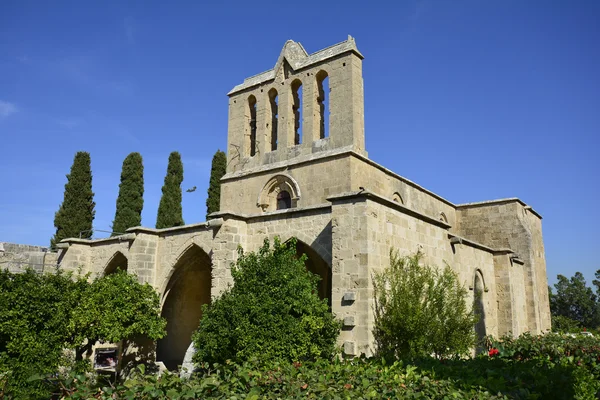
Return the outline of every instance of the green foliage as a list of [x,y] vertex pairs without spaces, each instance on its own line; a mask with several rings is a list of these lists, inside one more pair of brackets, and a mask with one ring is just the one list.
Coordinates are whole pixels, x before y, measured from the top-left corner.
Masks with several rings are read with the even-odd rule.
[[117,342],[124,339],[132,339],[140,335],[155,340],[163,337],[165,333],[166,321],[160,315],[160,303],[158,293],[148,284],[140,284],[135,276],[129,274],[125,271],[120,270],[109,275],[95,279],[86,289],[74,310],[70,323],[75,333],[73,344],[88,342],[86,345],[78,348],[78,353],[88,350],[96,341],[107,342]]
[[144,182],[143,177],[143,164],[142,157],[139,153],[135,152],[129,154],[125,159],[122,166],[121,179],[119,189],[119,193],[116,204],[116,211],[114,220],[112,225],[113,235],[117,235],[124,232],[129,228],[141,225],[141,215],[143,207]]
[[334,353],[336,340],[341,326],[329,311],[326,300],[319,300],[317,293],[317,285],[319,277],[307,271],[305,265],[306,255],[297,258],[295,239],[282,245],[276,237],[272,250],[267,239],[258,253],[244,254],[240,248],[236,264],[231,269],[234,284],[210,305],[205,306],[199,328],[194,334],[193,339],[197,351],[194,357],[194,363],[222,363],[228,360],[245,361],[257,356],[262,360],[284,359],[293,361],[311,359],[319,357],[331,357]]
[[[505,361],[521,363],[536,363],[537,375],[534,379],[538,391],[543,392],[545,386],[549,388],[541,398],[565,398],[590,399],[600,395],[600,340],[595,337],[584,335],[563,335],[552,333],[536,336],[526,333],[516,338],[506,336],[497,340],[489,338],[489,346],[499,351],[494,357]],[[562,370],[561,374],[549,373],[553,370],[555,371]]]
[[184,224],[182,213],[182,197],[181,184],[183,181],[183,166],[179,152],[172,152],[169,156],[167,171],[162,189],[162,195],[159,206],[156,224],[156,228],[161,229],[185,225]]
[[77,305],[81,297],[81,293],[87,283],[82,279],[73,280],[70,275],[61,273],[41,275],[29,270],[21,274],[12,274],[5,270],[0,272],[0,374],[6,374],[6,393],[12,393],[15,397],[30,398],[47,398],[48,387],[42,382],[28,383],[27,379],[34,373],[54,373],[64,361],[63,348],[68,346],[73,333],[70,323],[72,311]]
[[220,210],[220,199],[221,185],[220,181],[226,172],[226,154],[219,150],[214,155],[212,161],[211,172],[207,198],[206,202],[207,210],[207,215]]
[[566,317],[577,322],[583,326],[589,328],[597,328],[600,324],[600,306],[598,303],[598,298],[592,289],[587,286],[584,276],[580,272],[576,272],[574,276],[569,279],[562,275],[557,276],[558,281],[554,286],[556,292],[550,292],[550,301],[551,313],[554,317],[559,316]]
[[473,311],[466,303],[467,290],[460,284],[457,274],[447,265],[442,269],[419,264],[422,256],[419,252],[411,257],[400,257],[396,251],[390,251],[390,266],[383,271],[376,274],[374,280],[375,302],[375,320],[373,332],[378,354],[405,357],[424,356],[434,354],[438,357],[446,357],[466,354],[473,348],[475,341],[474,325],[476,321]]
[[166,323],[159,315],[159,297],[150,285],[138,283],[135,277],[119,272],[90,282],[83,276],[74,277],[59,270],[54,274],[38,274],[30,270],[21,274],[13,274],[6,271],[0,271],[0,391],[5,384],[5,394],[10,397],[21,398],[48,398],[49,384],[47,380],[27,381],[32,374],[55,374],[61,366],[70,366],[71,362],[66,358],[64,349],[74,349],[80,357],[96,340],[116,342],[141,334],[153,339],[163,337]]
[[90,154],[87,152],[77,152],[65,185],[64,197],[63,201],[55,215],[54,222],[56,232],[51,241],[50,248],[55,248],[55,245],[65,238],[78,238],[81,232],[82,238],[92,238],[92,225],[95,214],[92,187],[92,179]]
[[113,386],[102,382],[96,385],[71,379],[61,394],[69,398],[79,398],[174,399],[413,399],[595,399],[599,384],[591,370],[573,363],[554,362],[543,357],[527,360],[516,360],[497,357],[491,358],[486,356],[473,359],[439,360],[428,358],[415,359],[409,363],[397,360],[388,363],[383,359],[377,359],[319,360],[301,363],[279,362],[265,363],[254,360],[242,364],[230,363],[214,365],[188,380],[182,380],[176,375],[166,373],[159,378],[143,374],[143,368],[130,380],[119,386]]
[[561,316],[560,315],[556,316],[552,315],[551,321],[552,327],[552,331],[560,333],[576,333],[581,332],[583,328],[582,328],[580,323],[567,317]]

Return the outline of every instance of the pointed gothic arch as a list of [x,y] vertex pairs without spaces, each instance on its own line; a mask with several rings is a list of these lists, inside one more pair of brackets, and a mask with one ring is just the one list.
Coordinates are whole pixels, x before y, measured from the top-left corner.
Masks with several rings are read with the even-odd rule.
[[103,276],[106,276],[121,270],[127,271],[128,267],[128,258],[120,251],[116,251],[107,263],[103,270]]
[[202,305],[210,303],[212,283],[212,266],[210,256],[196,244],[192,244],[184,250],[173,266],[171,274],[163,294],[161,315],[167,320],[167,336],[159,340],[157,346],[157,361],[162,361],[167,368],[171,370],[175,369],[182,364],[185,354],[191,342],[192,333],[197,329],[202,315]]
[[[318,254],[316,250],[306,243],[296,238],[296,248],[297,256],[300,257],[305,253],[307,257],[305,264],[308,271],[319,276],[320,280],[318,286],[318,294],[321,299],[327,299],[329,305],[331,308],[332,286],[332,274],[330,265]],[[290,238],[285,242],[288,243],[293,238]]]
[[[474,274],[473,283],[473,289],[474,293],[473,300],[473,309],[478,319],[475,325],[475,330],[478,342],[480,341],[487,335],[486,326],[486,319],[485,300],[484,298],[486,290],[485,282],[482,273],[480,269],[476,269]],[[479,347],[477,351],[481,351]]]

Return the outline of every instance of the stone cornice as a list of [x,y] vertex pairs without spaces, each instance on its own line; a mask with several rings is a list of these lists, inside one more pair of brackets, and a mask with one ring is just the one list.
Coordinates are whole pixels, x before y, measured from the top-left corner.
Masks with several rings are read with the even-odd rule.
[[274,217],[275,218],[283,216],[301,213],[310,213],[314,211],[322,212],[331,210],[331,204],[327,203],[328,204],[322,204],[298,208],[292,208],[262,213],[252,214],[237,213],[228,211],[221,211],[212,213],[208,216],[213,218],[233,219],[245,221],[250,221],[255,219],[268,218]]
[[126,234],[99,239],[90,239],[70,238],[66,238],[62,240],[59,244],[63,243],[68,245],[75,244],[84,244],[88,245],[101,244],[111,242],[118,242],[134,240],[135,239],[135,235],[131,233],[126,233]]
[[494,205],[498,205],[507,204],[511,203],[516,202],[522,205],[527,210],[542,220],[542,216],[531,207],[524,202],[518,198],[514,197],[512,198],[508,198],[477,202],[472,202],[468,203],[458,204],[455,206],[457,209],[468,208],[484,207]]
[[133,227],[126,230],[126,232],[136,233],[141,233],[159,235],[174,233],[182,232],[200,229],[205,228],[209,228],[208,222],[200,222],[202,223],[189,224],[175,227],[165,228],[160,229],[138,226],[140,227]]
[[432,217],[409,208],[404,205],[384,197],[365,189],[353,192],[348,192],[328,197],[327,200],[333,202],[355,198],[362,198],[369,199],[397,210],[403,213],[414,217],[429,223],[446,229],[450,229],[451,225],[445,222]]

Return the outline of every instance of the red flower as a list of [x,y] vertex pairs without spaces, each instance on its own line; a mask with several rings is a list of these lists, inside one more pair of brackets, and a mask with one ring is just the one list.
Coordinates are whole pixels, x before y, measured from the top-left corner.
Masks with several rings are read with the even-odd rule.
[[495,348],[491,348],[493,349],[490,349],[488,354],[489,354],[490,357],[492,357],[498,354],[499,354],[499,350]]

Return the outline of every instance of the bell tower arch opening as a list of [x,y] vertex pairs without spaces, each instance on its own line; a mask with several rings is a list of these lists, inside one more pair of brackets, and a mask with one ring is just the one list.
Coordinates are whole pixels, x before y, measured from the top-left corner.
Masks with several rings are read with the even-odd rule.
[[270,150],[273,151],[277,150],[277,144],[278,136],[277,138],[278,128],[278,94],[277,89],[273,88],[268,91],[269,103],[269,107],[270,115],[269,122],[267,122],[267,127],[269,135],[270,145]]
[[248,138],[247,143],[248,147],[247,154],[252,158],[256,153],[257,124],[257,103],[255,95],[250,95],[248,99],[247,122]]
[[193,332],[198,328],[202,313],[202,305],[210,303],[212,282],[211,271],[211,260],[208,254],[196,245],[191,245],[180,257],[174,266],[172,275],[167,285],[163,299],[163,303],[161,315],[167,320],[167,335],[158,341],[157,348],[157,361],[162,361],[169,370],[173,370],[182,364],[185,354],[190,344]]
[[292,83],[291,86],[293,98],[293,103],[292,107],[293,111],[293,119],[294,123],[293,127],[294,135],[294,145],[298,145],[302,143],[303,114],[302,89],[302,83],[299,79],[295,79]]
[[316,74],[317,88],[317,105],[316,112],[319,122],[319,139],[329,137],[329,115],[330,111],[329,102],[329,94],[330,90],[329,85],[329,78],[327,73],[325,70],[321,70]]

